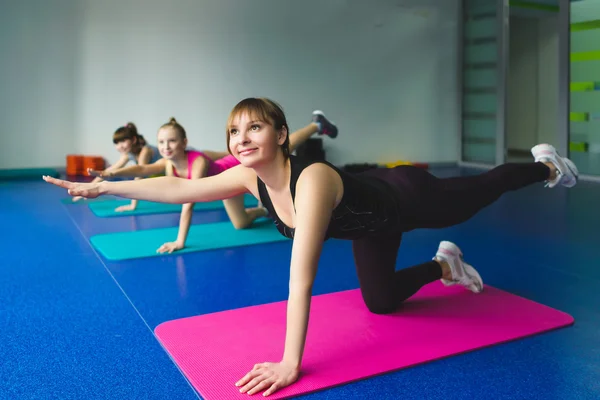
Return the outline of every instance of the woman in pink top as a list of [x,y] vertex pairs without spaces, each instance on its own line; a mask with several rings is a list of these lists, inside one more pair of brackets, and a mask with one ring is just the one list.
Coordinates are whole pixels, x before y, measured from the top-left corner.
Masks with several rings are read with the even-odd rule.
[[[158,148],[163,158],[151,164],[131,166],[117,169],[100,171],[89,170],[90,175],[105,177],[146,177],[161,174],[189,179],[198,179],[219,174],[228,169],[238,166],[240,162],[228,152],[186,150],[187,144],[187,137],[185,129],[172,117],[169,122],[161,126],[158,132]],[[245,208],[244,201],[244,195],[240,195],[223,201],[226,211],[232,223],[236,229],[243,229],[249,227],[257,218],[267,216],[268,212],[264,207]],[[316,133],[335,138],[338,132],[337,127],[325,118],[322,112],[316,110],[312,115],[313,122],[289,135],[290,153]],[[169,253],[184,248],[192,218],[194,203],[183,204],[180,220],[178,236],[174,242],[165,243],[156,250],[160,253]]]

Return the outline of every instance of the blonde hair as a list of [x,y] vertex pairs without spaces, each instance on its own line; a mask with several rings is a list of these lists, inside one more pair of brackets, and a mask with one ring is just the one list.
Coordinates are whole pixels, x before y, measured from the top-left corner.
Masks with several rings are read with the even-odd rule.
[[182,140],[187,138],[186,132],[184,128],[178,123],[174,117],[172,117],[169,121],[169,122],[162,125],[160,129],[166,128],[169,127],[175,130]]
[[234,120],[242,114],[247,113],[251,119],[265,122],[271,124],[275,129],[279,130],[285,127],[288,133],[284,143],[280,146],[284,156],[287,160],[290,154],[289,145],[289,129],[284,112],[281,106],[272,100],[265,98],[246,98],[238,103],[231,111],[226,124],[226,136],[227,148],[231,155],[229,147],[230,139],[230,131]]

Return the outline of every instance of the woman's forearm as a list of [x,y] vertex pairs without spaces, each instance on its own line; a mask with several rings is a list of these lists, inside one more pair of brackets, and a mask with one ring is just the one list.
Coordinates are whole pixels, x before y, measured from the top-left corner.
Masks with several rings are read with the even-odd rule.
[[182,212],[180,217],[180,221],[178,234],[177,241],[181,246],[185,246],[185,243],[188,235],[192,217],[194,203],[190,203],[188,204],[184,204],[182,208]]
[[145,177],[151,174],[144,165],[133,165],[128,167],[116,169],[109,172],[109,176],[114,177]]
[[[131,203],[130,204],[131,208],[133,209],[137,209],[138,201],[137,199],[132,199]],[[141,178],[136,178],[134,179],[138,180]]]
[[300,369],[304,350],[307,332],[311,300],[311,292],[310,288],[291,288],[287,308],[287,322],[284,354],[282,361],[287,364],[295,368]]
[[107,195],[113,195],[130,199],[144,200],[157,202],[181,204],[193,202],[198,193],[194,189],[194,181],[173,177],[158,177],[157,178],[129,181],[110,182],[106,181],[99,183],[99,188],[100,194]]

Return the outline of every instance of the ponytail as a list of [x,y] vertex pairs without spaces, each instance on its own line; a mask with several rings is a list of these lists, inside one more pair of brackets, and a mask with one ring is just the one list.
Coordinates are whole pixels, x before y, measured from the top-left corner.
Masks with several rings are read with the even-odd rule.
[[187,138],[186,132],[184,128],[178,123],[174,117],[171,117],[168,123],[163,124],[160,129],[169,127],[175,130],[180,136],[182,140]]

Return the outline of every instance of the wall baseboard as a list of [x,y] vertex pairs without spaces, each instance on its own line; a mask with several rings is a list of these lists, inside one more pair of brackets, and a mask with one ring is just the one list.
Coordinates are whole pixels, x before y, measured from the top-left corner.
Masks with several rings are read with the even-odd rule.
[[30,168],[10,168],[0,169],[0,181],[23,181],[28,180],[28,181],[37,179],[41,180],[43,175],[53,176],[52,177],[58,178],[62,175],[58,169],[50,167],[32,167]]

